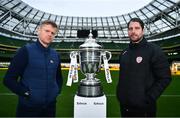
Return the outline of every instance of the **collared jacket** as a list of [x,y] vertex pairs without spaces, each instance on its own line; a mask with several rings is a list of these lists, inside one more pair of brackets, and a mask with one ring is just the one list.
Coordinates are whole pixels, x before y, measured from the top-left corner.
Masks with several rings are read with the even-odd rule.
[[160,48],[160,47],[152,43],[149,42],[148,43],[144,37],[139,43],[130,43],[128,48],[123,51],[120,57],[120,73],[119,82],[117,86],[117,93],[118,101],[119,99],[121,105],[129,107],[138,107],[143,108],[147,106],[147,104],[156,103],[156,101],[163,92],[165,89],[169,84],[171,80],[171,76],[170,67],[166,57]]
[[[56,51],[49,47],[47,48],[43,47],[39,41],[35,42],[37,43],[28,44],[23,47],[20,49],[18,51],[14,57],[4,78],[4,84],[12,91],[18,95],[19,95],[19,103],[22,104],[29,106],[38,106],[45,105],[52,102],[55,102],[56,100],[57,95],[60,93],[62,84],[62,80],[61,69],[60,64],[61,64],[59,55]],[[24,92],[29,92],[29,94],[28,98],[24,96]]]

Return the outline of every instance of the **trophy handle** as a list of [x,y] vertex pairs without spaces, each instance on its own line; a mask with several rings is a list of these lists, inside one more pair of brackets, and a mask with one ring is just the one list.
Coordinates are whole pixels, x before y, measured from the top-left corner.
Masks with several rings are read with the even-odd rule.
[[78,54],[78,52],[76,51],[71,51],[70,53],[70,57],[71,59],[75,57],[73,56],[77,56]]
[[108,59],[107,57],[108,62],[111,58],[112,57],[111,52],[107,51],[104,51],[104,56],[106,56],[107,58],[106,54],[108,55]]

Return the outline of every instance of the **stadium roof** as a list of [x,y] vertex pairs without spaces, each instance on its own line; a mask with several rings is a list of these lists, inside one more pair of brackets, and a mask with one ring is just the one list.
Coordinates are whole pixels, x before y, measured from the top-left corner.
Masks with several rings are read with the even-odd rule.
[[36,9],[31,6],[20,0],[0,0],[0,32],[3,33],[9,32],[18,34],[22,36],[36,37],[36,32],[38,24],[43,21],[48,19],[55,21],[59,25],[60,29],[56,39],[77,39],[77,30],[98,30],[98,37],[96,38],[103,39],[108,39],[120,41],[126,40],[127,34],[127,22],[131,19],[129,18],[137,17],[141,18],[145,24],[145,34],[147,37],[151,36],[167,31],[171,29],[178,28],[180,27],[180,0],[153,0],[148,4],[138,10],[125,14],[115,16],[101,17],[86,17],[64,16],[60,15],[52,14]]
[[124,14],[135,11],[151,2],[153,0],[21,0],[33,7],[45,12],[55,14],[64,16],[87,17],[104,17],[115,16],[119,15]]

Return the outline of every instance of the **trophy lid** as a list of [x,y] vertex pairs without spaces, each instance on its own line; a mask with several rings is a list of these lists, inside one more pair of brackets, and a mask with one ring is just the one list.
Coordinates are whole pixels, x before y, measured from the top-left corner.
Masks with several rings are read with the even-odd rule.
[[96,43],[96,40],[94,39],[92,34],[90,30],[89,38],[87,38],[83,44],[78,47],[82,49],[83,48],[102,48],[102,46]]

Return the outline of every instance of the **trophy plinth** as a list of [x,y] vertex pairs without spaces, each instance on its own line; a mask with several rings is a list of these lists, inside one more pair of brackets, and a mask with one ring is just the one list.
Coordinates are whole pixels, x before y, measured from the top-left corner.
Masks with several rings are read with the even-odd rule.
[[104,95],[102,87],[99,79],[94,78],[90,78],[91,76],[93,77],[93,74],[89,74],[85,77],[89,77],[88,79],[86,78],[81,80],[80,84],[78,88],[77,94],[78,96],[89,97],[99,97]]
[[87,85],[82,82],[80,82],[80,86],[79,84],[77,95],[79,96],[86,97],[99,97],[104,95],[101,84],[99,83],[101,82],[91,85]]

